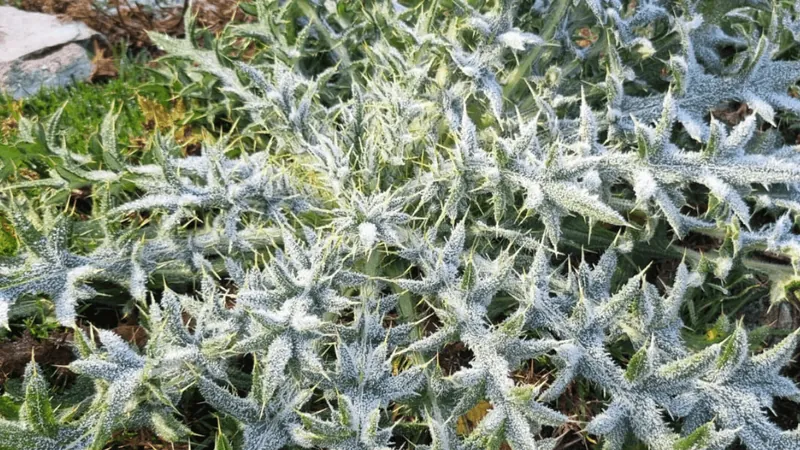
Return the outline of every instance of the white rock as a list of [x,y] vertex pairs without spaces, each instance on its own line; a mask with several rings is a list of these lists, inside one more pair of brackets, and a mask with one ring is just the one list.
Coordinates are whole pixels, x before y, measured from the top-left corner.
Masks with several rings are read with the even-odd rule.
[[0,90],[4,90],[17,99],[35,94],[43,87],[54,87],[67,85],[75,81],[88,79],[92,71],[92,64],[84,46],[90,38],[100,35],[81,22],[70,22],[64,23],[54,16],[23,11],[10,7],[0,7]]

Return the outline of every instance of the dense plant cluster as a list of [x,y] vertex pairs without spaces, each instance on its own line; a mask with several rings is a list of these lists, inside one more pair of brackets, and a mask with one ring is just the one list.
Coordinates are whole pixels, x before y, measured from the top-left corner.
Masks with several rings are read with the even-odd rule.
[[[192,440],[194,433],[177,411],[192,391],[220,418],[217,449],[500,449],[557,449],[561,430],[578,429],[605,449],[725,449],[737,442],[751,450],[800,449],[800,431],[781,429],[767,412],[777,397],[800,401],[800,389],[781,372],[796,351],[797,330],[760,352],[751,351],[750,328],[743,320],[726,326],[723,340],[701,343],[686,338],[687,305],[744,272],[769,277],[776,306],[794,286],[800,262],[800,155],[784,122],[800,111],[793,89],[800,72],[794,40],[800,37],[800,5],[761,1],[662,0],[338,2],[256,0],[241,6],[254,20],[229,26],[219,37],[197,30],[187,15],[185,40],[152,34],[195,108],[211,120],[224,112],[233,119],[197,153],[188,153],[169,137],[155,136],[151,155],[130,155],[118,149],[115,111],[110,112],[99,133],[102,159],[64,148],[57,114],[47,123],[20,122],[20,145],[42,145],[59,164],[45,178],[3,186],[3,210],[23,245],[19,254],[0,265],[0,324],[25,314],[21,299],[42,294],[52,301],[58,322],[74,329],[77,358],[68,368],[79,376],[69,394],[52,396],[40,367],[32,361],[25,374],[19,420],[0,420],[0,448],[101,449],[116,430],[148,428],[170,442]],[[149,336],[137,349],[109,330],[81,327],[79,308],[90,308],[108,290],[141,313]],[[92,189],[91,218],[77,223],[60,205],[74,188]],[[602,406],[595,416],[563,409],[561,400],[578,383]],[[469,350],[469,360],[448,368],[439,359],[456,342]],[[459,427],[460,418],[484,402],[491,407],[473,428]],[[667,283],[652,276],[653,266],[672,261]],[[516,376],[531,364],[543,368],[534,382]],[[707,243],[702,254],[689,245],[694,238]]]

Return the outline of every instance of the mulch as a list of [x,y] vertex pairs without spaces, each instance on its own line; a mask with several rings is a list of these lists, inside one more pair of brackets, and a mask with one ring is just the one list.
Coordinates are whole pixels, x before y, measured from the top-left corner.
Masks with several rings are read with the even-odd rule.
[[[143,7],[128,0],[108,0],[109,10],[103,10],[93,7],[93,0],[23,0],[19,6],[22,10],[57,15],[66,20],[81,21],[105,36],[112,45],[123,43],[134,49],[150,47],[151,43],[147,35],[148,30],[178,36],[183,35],[183,15],[191,2],[184,0],[182,6],[160,9],[157,14],[152,8]],[[244,20],[244,13],[238,8],[239,0],[194,0],[193,11],[197,16],[198,26],[214,31],[218,31],[231,21]]]

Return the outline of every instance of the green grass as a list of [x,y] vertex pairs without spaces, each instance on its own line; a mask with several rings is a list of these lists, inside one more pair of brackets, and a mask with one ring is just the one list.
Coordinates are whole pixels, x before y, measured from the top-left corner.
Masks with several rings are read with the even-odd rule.
[[[74,153],[101,152],[100,146],[91,145],[93,136],[97,134],[104,117],[112,108],[120,114],[117,123],[117,135],[121,148],[129,148],[131,153],[135,153],[152,133],[146,112],[140,106],[139,98],[147,98],[150,105],[159,105],[169,110],[172,95],[170,86],[148,65],[152,57],[144,51],[132,56],[125,47],[114,49],[113,57],[119,76],[91,83],[87,82],[77,83],[64,88],[46,89],[28,98],[16,100],[0,92],[0,151],[4,157],[0,161],[0,182],[7,176],[22,181],[27,177],[43,175],[58,162],[49,158],[44,158],[36,145],[20,143],[18,139],[18,124],[23,117],[34,122],[45,123],[59,108],[64,107],[60,129],[67,148]],[[0,256],[8,256],[16,253],[18,245],[10,224],[0,215]]]
[[4,218],[0,217],[0,256],[10,256],[16,254],[18,246],[16,239],[12,232],[12,227]]
[[[113,56],[119,73],[117,77],[92,83],[77,83],[64,88],[42,90],[34,96],[19,101],[0,93],[0,122],[9,118],[19,121],[21,115],[31,120],[43,122],[63,105],[62,126],[66,147],[75,152],[88,152],[91,135],[97,132],[104,117],[113,105],[120,114],[117,124],[117,129],[121,144],[128,145],[132,137],[139,137],[145,135],[146,118],[137,101],[137,96],[142,95],[163,105],[169,105],[170,95],[169,88],[155,82],[157,74],[146,65],[152,57],[144,51],[135,56],[128,55],[126,48],[117,48]],[[11,129],[5,136],[0,136],[0,144],[12,145],[16,136],[15,130]]]

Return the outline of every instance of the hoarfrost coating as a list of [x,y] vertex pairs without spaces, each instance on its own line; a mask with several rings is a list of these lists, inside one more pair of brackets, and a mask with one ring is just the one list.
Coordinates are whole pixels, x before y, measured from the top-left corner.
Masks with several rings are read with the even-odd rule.
[[[770,279],[776,303],[797,283],[800,243],[796,228],[800,204],[800,156],[782,121],[799,111],[794,91],[800,67],[792,47],[800,21],[800,6],[758,2],[567,0],[527,2],[501,1],[479,7],[467,2],[413,4],[258,0],[245,7],[254,20],[232,25],[211,45],[201,45],[192,16],[186,16],[186,39],[152,34],[186,92],[197,93],[195,108],[229,116],[233,133],[205,141],[200,154],[186,155],[170,136],[153,136],[152,159],[135,159],[118,147],[113,110],[100,129],[98,158],[63,147],[58,113],[47,123],[20,122],[21,140],[43,145],[62,164],[39,181],[4,185],[2,206],[24,248],[0,267],[0,320],[5,326],[26,312],[19,307],[29,295],[43,295],[53,302],[59,323],[74,328],[78,359],[68,366],[83,381],[81,402],[52,397],[35,361],[25,373],[25,401],[18,420],[0,419],[0,434],[14,449],[101,448],[117,429],[149,428],[169,442],[190,439],[192,431],[176,412],[185,392],[196,392],[222,419],[217,448],[276,449],[286,448],[385,449],[413,443],[418,449],[553,449],[559,445],[557,430],[572,428],[596,436],[607,450],[629,448],[637,442],[654,449],[725,449],[737,440],[750,449],[800,448],[800,432],[782,429],[766,412],[778,398],[800,401],[798,386],[780,371],[789,364],[799,336],[795,329],[756,352],[749,348],[759,333],[743,321],[718,320],[721,339],[712,340],[686,326],[698,299],[726,289],[726,280]],[[80,310],[93,306],[108,283],[144,314],[149,340],[136,349],[108,330],[83,331]],[[76,234],[72,219],[30,187],[56,194],[87,186],[93,190],[92,227]],[[597,414],[563,410],[573,386],[582,386]],[[477,423],[464,426],[461,418],[486,401],[491,405]],[[234,56],[242,41],[257,49],[246,61]],[[469,350],[466,360],[445,361],[457,344]],[[650,261],[673,269],[655,278]],[[703,241],[702,254],[688,244]]]

